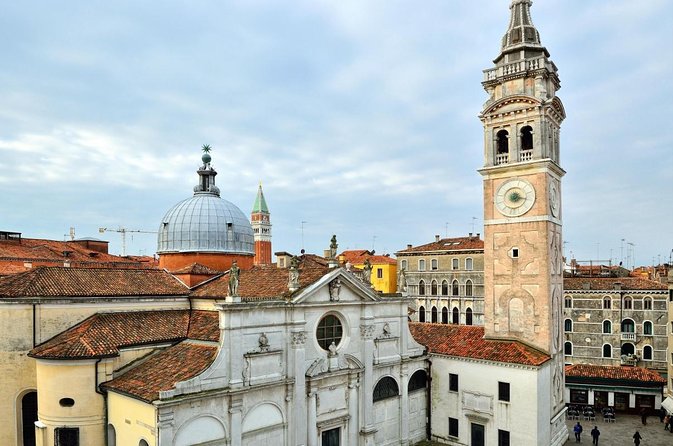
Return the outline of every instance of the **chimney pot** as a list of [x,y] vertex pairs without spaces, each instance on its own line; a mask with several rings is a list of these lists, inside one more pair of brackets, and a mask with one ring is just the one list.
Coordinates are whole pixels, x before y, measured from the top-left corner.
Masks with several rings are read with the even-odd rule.
[[411,249],[412,248],[412,244],[407,244],[407,249]]
[[440,240],[440,235],[435,235],[435,242],[439,242]]

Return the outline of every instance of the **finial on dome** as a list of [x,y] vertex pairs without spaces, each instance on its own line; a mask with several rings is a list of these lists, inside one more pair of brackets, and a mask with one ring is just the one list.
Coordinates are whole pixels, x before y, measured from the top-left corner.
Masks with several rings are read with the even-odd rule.
[[204,144],[202,147],[203,154],[202,157],[202,161],[206,164],[210,163],[212,159],[210,155],[211,147],[209,144]]

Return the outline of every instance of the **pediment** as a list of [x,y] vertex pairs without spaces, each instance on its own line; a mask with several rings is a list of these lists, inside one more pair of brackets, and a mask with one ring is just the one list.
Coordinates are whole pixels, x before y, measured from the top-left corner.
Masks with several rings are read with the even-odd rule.
[[343,268],[335,268],[335,270],[327,274],[307,288],[303,290],[291,300],[295,304],[304,303],[348,302],[379,301],[378,293],[363,283],[353,274]]
[[509,96],[492,103],[481,115],[502,114],[524,109],[533,108],[542,105],[542,103],[539,99],[529,96],[519,95],[521,96]]

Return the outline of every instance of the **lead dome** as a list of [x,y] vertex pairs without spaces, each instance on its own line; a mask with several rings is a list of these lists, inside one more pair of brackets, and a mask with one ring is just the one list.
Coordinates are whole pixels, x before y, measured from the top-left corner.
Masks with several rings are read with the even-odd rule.
[[202,159],[203,163],[197,172],[199,176],[199,184],[195,186],[193,196],[181,201],[168,210],[161,221],[158,233],[158,245],[157,252],[161,254],[198,252],[203,253],[254,254],[253,230],[249,221],[240,209],[232,203],[220,197],[220,192],[215,183],[216,170],[211,166],[210,146],[204,146]]

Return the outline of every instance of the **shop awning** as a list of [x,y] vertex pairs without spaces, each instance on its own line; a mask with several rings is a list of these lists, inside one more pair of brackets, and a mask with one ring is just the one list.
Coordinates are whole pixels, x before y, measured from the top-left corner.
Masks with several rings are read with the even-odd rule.
[[673,414],[673,399],[669,397],[666,397],[662,402],[662,406],[669,414]]

